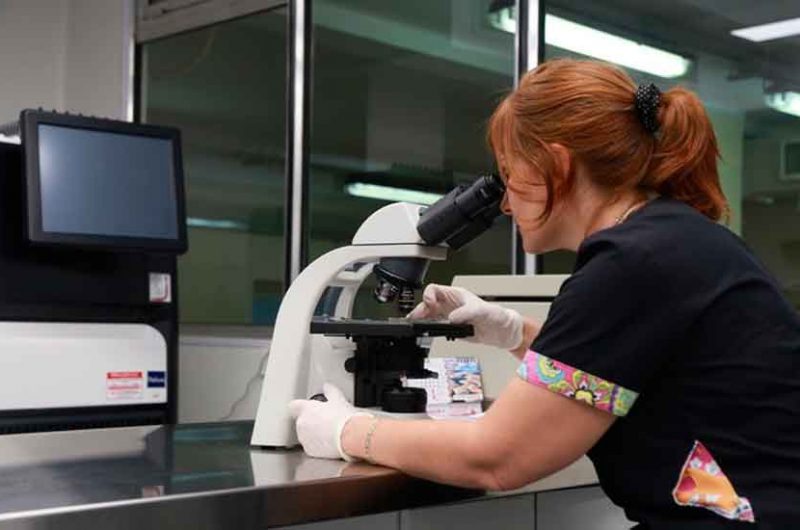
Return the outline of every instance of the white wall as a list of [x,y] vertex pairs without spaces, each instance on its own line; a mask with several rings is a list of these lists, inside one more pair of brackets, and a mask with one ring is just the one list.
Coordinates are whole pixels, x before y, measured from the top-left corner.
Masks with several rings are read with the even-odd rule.
[[67,3],[44,0],[1,0],[0,5],[0,81],[0,120],[4,123],[14,120],[22,108],[36,106],[64,108],[63,72],[65,57]]
[[129,110],[127,95],[130,91],[129,38],[132,34],[133,12],[133,0],[0,0],[0,124],[16,120],[21,109],[35,107],[117,118],[127,118]]
[[68,0],[66,61],[64,69],[64,107],[68,111],[120,119],[132,119],[133,114],[133,63],[133,33],[135,13],[133,0]]

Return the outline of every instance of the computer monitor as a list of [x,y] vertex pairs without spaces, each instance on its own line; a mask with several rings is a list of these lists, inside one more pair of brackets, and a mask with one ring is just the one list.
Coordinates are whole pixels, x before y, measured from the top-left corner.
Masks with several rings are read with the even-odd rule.
[[20,121],[24,157],[27,218],[27,238],[32,244],[116,250],[164,251],[181,253],[187,249],[184,193],[179,130],[171,128],[31,110],[21,112]]

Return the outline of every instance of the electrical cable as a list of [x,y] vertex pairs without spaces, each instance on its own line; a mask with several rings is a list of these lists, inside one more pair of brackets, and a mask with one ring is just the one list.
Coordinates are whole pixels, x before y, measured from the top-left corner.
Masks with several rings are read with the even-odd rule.
[[150,77],[152,81],[162,81],[166,79],[179,78],[192,72],[197,67],[210,55],[218,36],[218,26],[213,26],[209,30],[199,51],[191,59],[188,64],[171,71],[166,69],[160,72],[156,69],[150,72]]
[[250,393],[252,386],[261,378],[262,380],[264,376],[263,374],[268,356],[271,348],[269,346],[259,362],[257,372],[247,381],[244,391],[233,403],[226,414],[216,421],[225,421],[231,418],[234,414],[238,406],[243,403]]

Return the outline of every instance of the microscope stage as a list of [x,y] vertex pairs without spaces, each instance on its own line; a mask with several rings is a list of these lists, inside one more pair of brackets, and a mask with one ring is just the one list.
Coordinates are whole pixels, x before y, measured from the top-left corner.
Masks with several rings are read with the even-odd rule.
[[332,317],[313,318],[310,329],[311,334],[322,334],[330,336],[344,336],[401,337],[444,337],[451,339],[468,337],[474,334],[473,326],[469,324],[454,324],[444,320],[411,320],[403,318],[385,320],[333,318]]

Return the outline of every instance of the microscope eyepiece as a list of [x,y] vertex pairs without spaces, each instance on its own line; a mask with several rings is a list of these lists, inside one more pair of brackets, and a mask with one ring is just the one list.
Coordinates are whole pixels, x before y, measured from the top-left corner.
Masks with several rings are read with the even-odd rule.
[[[428,245],[437,245],[445,241],[452,250],[457,250],[490,228],[495,218],[501,215],[500,204],[505,192],[505,185],[497,175],[492,174],[480,177],[471,184],[459,186],[422,212],[417,225],[418,234]],[[373,294],[376,300],[384,304],[397,300],[399,309],[405,313],[414,308],[414,290],[422,286],[429,262],[419,258],[383,258],[372,268],[378,282]]]
[[457,250],[490,228],[495,218],[501,215],[500,204],[505,192],[505,185],[497,175],[491,174],[480,177],[470,185],[460,185],[423,212],[417,226],[418,234],[427,243],[433,245],[445,242],[453,249]]

